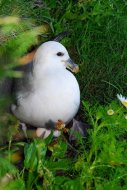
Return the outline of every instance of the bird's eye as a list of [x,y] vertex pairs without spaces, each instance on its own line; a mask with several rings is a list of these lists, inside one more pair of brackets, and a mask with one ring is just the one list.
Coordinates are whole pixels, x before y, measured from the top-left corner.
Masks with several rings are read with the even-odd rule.
[[57,56],[63,56],[65,54],[61,52],[59,52],[58,51]]

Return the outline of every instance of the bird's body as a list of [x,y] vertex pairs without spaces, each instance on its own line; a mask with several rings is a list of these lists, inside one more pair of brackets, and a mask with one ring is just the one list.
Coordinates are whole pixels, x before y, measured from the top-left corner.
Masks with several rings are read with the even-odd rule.
[[[12,110],[15,116],[23,122],[31,125],[37,127],[45,127],[47,128],[54,127],[54,123],[58,121],[58,120],[62,120],[63,122],[67,123],[74,117],[78,110],[80,102],[80,92],[78,83],[75,77],[71,72],[66,69],[66,64],[70,59],[66,49],[63,45],[57,42],[50,41],[45,43],[38,49],[34,59],[32,70],[29,72],[24,74],[24,78],[17,84],[17,93],[16,91],[17,99],[17,106],[15,105],[12,106]],[[63,53],[63,55],[59,55],[58,53]]]

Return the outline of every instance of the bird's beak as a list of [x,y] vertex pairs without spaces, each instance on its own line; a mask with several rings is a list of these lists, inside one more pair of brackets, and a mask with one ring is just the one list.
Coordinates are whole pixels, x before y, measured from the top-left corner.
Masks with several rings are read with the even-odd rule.
[[66,64],[66,68],[70,70],[74,73],[78,73],[79,71],[79,66],[73,62],[74,61],[69,58],[65,63]]

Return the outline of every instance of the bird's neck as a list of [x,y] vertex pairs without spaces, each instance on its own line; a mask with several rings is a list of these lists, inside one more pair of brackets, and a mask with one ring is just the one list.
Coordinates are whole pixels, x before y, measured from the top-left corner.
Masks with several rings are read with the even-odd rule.
[[43,64],[38,64],[38,63],[34,65],[33,73],[36,78],[41,78],[51,75],[49,76],[57,75],[59,73],[65,72],[66,70],[66,68],[60,63],[54,62],[56,63],[51,62],[50,64],[45,64],[41,63]]

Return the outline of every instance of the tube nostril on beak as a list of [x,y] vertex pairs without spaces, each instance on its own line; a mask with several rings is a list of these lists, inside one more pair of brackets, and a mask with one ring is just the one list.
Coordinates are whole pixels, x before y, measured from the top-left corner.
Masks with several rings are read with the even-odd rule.
[[72,59],[68,59],[66,62],[66,68],[67,68],[73,72],[74,73],[78,73],[79,71],[79,66],[78,65],[74,63]]

